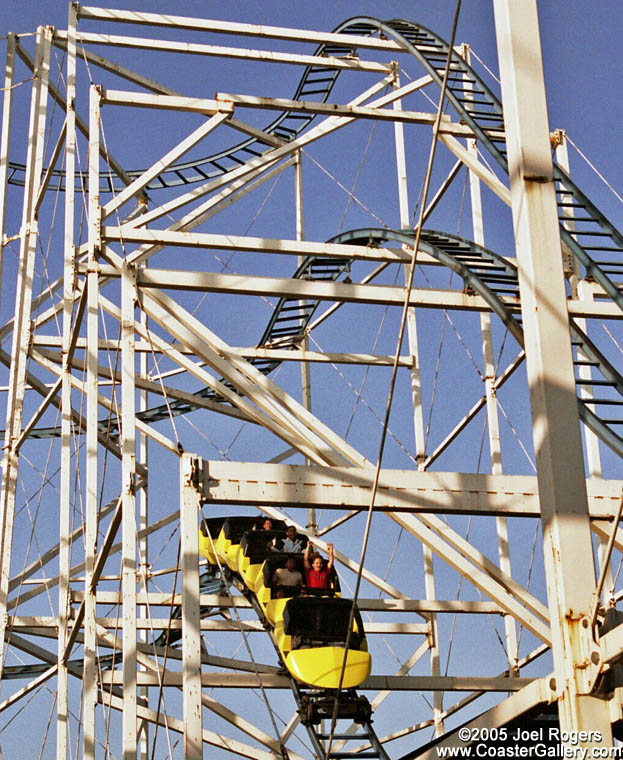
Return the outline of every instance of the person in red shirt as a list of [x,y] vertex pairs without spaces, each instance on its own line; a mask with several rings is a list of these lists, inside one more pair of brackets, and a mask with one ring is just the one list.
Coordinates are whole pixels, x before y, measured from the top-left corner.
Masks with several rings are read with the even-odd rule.
[[329,581],[334,562],[334,552],[332,543],[327,544],[329,556],[329,560],[325,562],[321,555],[317,552],[309,556],[310,548],[310,543],[308,543],[304,553],[304,564],[306,584],[309,588],[316,589],[328,589],[330,584]]

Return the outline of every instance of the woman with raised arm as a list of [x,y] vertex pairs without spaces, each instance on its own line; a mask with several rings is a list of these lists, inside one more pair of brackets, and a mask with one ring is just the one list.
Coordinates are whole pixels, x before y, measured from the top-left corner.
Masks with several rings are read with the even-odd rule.
[[310,556],[310,543],[308,543],[304,553],[304,564],[306,584],[310,589],[328,589],[330,585],[330,577],[334,562],[334,551],[332,543],[327,544],[329,556],[328,561],[325,561],[319,553],[315,552]]

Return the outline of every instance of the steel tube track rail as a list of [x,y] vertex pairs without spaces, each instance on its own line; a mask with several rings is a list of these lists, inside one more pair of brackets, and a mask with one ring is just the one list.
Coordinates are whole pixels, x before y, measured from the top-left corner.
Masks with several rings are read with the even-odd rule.
[[[458,274],[464,281],[466,287],[475,291],[485,300],[522,347],[524,342],[520,316],[503,299],[510,297],[516,300],[519,296],[519,286],[516,267],[503,257],[471,241],[443,232],[423,230],[420,239],[420,249],[435,258]],[[569,327],[576,371],[576,386],[578,394],[578,407],[580,418],[616,453],[623,457],[623,437],[619,431],[623,429],[623,377],[571,317]],[[376,244],[391,241],[413,246],[415,233],[368,228],[344,233],[332,239],[331,243]],[[587,386],[601,389],[602,397],[588,398],[581,397],[581,390]],[[605,416],[604,412],[596,413],[592,407],[612,408],[619,413],[619,417]],[[579,372],[580,367],[591,366],[595,376],[587,380]]]
[[[471,241],[443,232],[423,230],[420,241],[420,249],[454,271],[463,279],[465,286],[482,296],[519,344],[523,347],[523,333],[520,317],[503,299],[510,297],[515,300],[520,296],[516,267],[501,256]],[[588,364],[599,376],[585,380],[577,372],[578,406],[580,418],[615,452],[623,457],[623,437],[619,431],[623,428],[623,377],[599,350],[571,317],[570,332],[576,369]],[[319,304],[318,300],[301,303],[297,298],[280,298],[257,347],[268,346],[294,350],[304,335],[307,327]],[[343,233],[331,239],[329,243],[361,245],[379,245],[385,242],[397,242],[407,246],[413,245],[414,233],[373,228],[364,228]],[[315,256],[306,258],[294,273],[293,278],[334,281],[349,271],[350,260]],[[199,408],[187,401],[174,401],[167,405],[156,406],[137,415],[140,420],[152,423],[167,418],[170,414],[181,415]],[[269,374],[281,363],[277,360],[259,358],[250,360],[262,373]],[[59,435],[57,428],[42,428],[31,431],[31,437],[42,438]],[[601,396],[589,399],[579,397],[581,389],[587,386],[601,389]],[[199,398],[219,399],[211,388],[203,388],[195,394]],[[116,430],[119,422],[107,419],[99,422],[103,429]],[[595,408],[616,410],[620,416],[605,416],[605,412],[596,413]]]
[[[623,236],[576,185],[560,167],[555,165],[556,190],[562,238],[582,265],[586,275],[595,279],[614,302],[623,310]],[[508,168],[506,157],[502,106],[491,90],[462,58],[453,51],[447,98],[506,173]],[[427,28],[406,20],[379,21],[365,16],[345,21],[335,29],[337,33],[365,36],[381,33],[416,58],[439,86],[448,51],[448,43]],[[485,268],[500,267],[496,272],[490,270],[482,280],[489,304],[521,344],[521,325],[500,300],[505,295],[519,295],[515,271],[499,257],[465,241],[482,266],[470,272],[468,257],[461,261],[450,256],[445,242],[437,247],[429,232],[427,243],[436,251],[433,255],[460,274],[469,286],[480,292],[477,281]],[[155,179],[149,188],[168,187],[200,181],[221,175],[260,155],[271,147],[251,138],[213,156],[173,166]],[[296,299],[281,298],[258,345],[294,349],[302,337],[319,302],[299,303]],[[576,353],[582,350],[603,378],[592,383],[594,387],[601,385],[617,392],[591,401],[593,407],[619,406],[622,402],[620,376],[572,321],[572,339]],[[319,66],[307,66],[293,99],[326,102],[340,71]],[[623,437],[613,429],[623,422],[597,413],[580,398],[579,409],[582,420],[619,454],[623,454]],[[293,276],[308,279],[335,280],[348,270],[349,262],[316,257],[305,260]],[[313,115],[285,111],[264,130],[284,140],[294,139],[313,119]],[[178,401],[148,409],[137,416],[144,422],[155,422],[168,416],[188,413],[195,408],[191,402]],[[325,44],[316,49],[315,55],[355,55],[356,48]],[[278,361],[254,358],[251,362],[266,375],[278,366]],[[55,428],[34,429],[29,436],[39,438],[59,435]],[[11,164],[10,182],[17,183],[21,165]],[[216,399],[218,395],[208,389],[202,389],[194,395]],[[451,238],[438,232],[437,241]],[[100,423],[110,430],[110,420]],[[101,180],[109,184],[113,181],[107,176]],[[584,216],[569,216],[579,210]],[[138,176],[142,171],[134,171],[129,176]]]
[[[258,138],[252,137],[210,156],[191,161],[179,163],[162,172],[147,185],[148,190],[177,187],[205,181],[223,175],[270,150],[274,145],[262,142]],[[306,68],[292,99],[322,103],[326,102],[341,70],[313,64]],[[313,114],[285,111],[261,131],[289,142],[305,129],[314,118]],[[352,57],[356,52],[355,47],[346,47],[333,44],[322,44],[314,52],[314,56]],[[25,165],[10,161],[8,178],[9,184],[24,185]],[[109,175],[101,177],[101,193],[121,191],[126,185],[118,178]],[[63,170],[54,170],[49,189],[65,189]],[[144,173],[144,169],[127,171],[127,177],[134,179]],[[78,173],[76,177],[76,189],[80,189],[85,178]],[[341,25],[335,32],[345,32]]]
[[[556,190],[562,238],[583,266],[587,275],[593,277],[623,311],[623,235],[573,182],[563,169],[554,162]],[[452,52],[450,76],[447,91],[449,101],[506,173],[508,169],[505,145],[503,113],[499,100],[479,76],[456,52]],[[448,52],[448,44],[431,30],[408,20],[393,20],[384,22],[365,16],[345,21],[335,29],[336,33],[364,36],[380,33],[393,40],[406,52],[415,56],[435,82],[440,86]],[[230,148],[208,157],[175,165],[155,178],[148,189],[185,185],[223,175],[273,147],[252,137]],[[292,99],[326,102],[341,70],[316,65],[307,67]],[[313,114],[285,111],[263,130],[281,139],[292,140],[313,120]],[[315,56],[354,56],[356,48],[325,44],[316,49]],[[24,165],[10,163],[9,183],[23,184]],[[103,192],[124,188],[119,179],[118,187],[110,176],[102,176]],[[582,211],[586,216],[569,218],[570,209]],[[140,175],[145,170],[136,170],[126,173],[132,178]],[[58,178],[62,178],[63,171],[52,172]],[[593,259],[592,252],[600,255],[600,260]],[[81,185],[83,178],[78,177],[77,182]],[[572,220],[573,230],[568,229]]]

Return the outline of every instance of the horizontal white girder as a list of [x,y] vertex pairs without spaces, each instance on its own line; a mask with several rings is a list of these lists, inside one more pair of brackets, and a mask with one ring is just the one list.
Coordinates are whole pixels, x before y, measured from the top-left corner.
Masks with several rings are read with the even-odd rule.
[[[232,462],[204,460],[204,494],[207,502],[236,504],[308,507],[339,509],[368,509],[374,472],[366,469],[343,467],[319,467],[299,465]],[[382,511],[495,515],[540,517],[536,476],[524,476],[400,470],[382,469],[374,509]],[[622,481],[595,479],[587,479],[590,513],[593,518],[614,519],[619,503]]]
[[[498,692],[518,691],[531,683],[533,679],[525,678],[454,676],[413,676],[375,675],[369,677],[358,687],[358,691],[389,689],[396,691],[485,691]],[[257,688],[261,682],[262,688],[275,689],[290,689],[290,680],[284,675],[261,674],[259,678],[255,674],[229,673],[216,673],[202,672],[201,679],[203,688]],[[179,686],[182,682],[182,673],[170,671],[163,675],[153,672],[137,672],[137,684],[157,687],[161,676],[165,686]],[[102,671],[101,677],[103,685],[121,684],[121,671]]]
[[[102,227],[102,240],[107,241],[122,241],[126,244],[133,243],[154,245],[158,244],[207,249],[243,251],[265,254],[288,254],[298,256],[321,256],[325,258],[331,258],[406,263],[410,261],[410,254],[399,248],[384,248],[376,246],[352,245],[311,241],[304,241],[258,237],[140,228],[129,225],[118,226],[106,226]],[[425,263],[439,263],[427,255]],[[418,264],[421,256],[425,256],[424,252],[418,252]]]
[[178,28],[237,35],[253,36],[318,44],[327,44],[389,51],[393,53],[405,51],[395,41],[370,37],[291,28],[213,20],[171,15],[120,10],[87,6],[79,6],[78,19],[134,23],[147,26],[169,26]]
[[[437,613],[444,612],[455,613],[488,614],[502,613],[500,607],[491,602],[456,600],[415,600],[388,598],[359,598],[357,602],[358,607],[361,611]],[[243,596],[232,596],[205,594],[201,594],[199,600],[200,606],[215,606],[227,608],[238,608],[251,609],[251,603]],[[181,604],[181,594],[176,594],[172,597],[167,592],[150,592],[149,594],[137,593],[137,604],[153,607],[160,606],[177,606]],[[110,591],[98,591],[96,595],[97,604],[118,604],[121,598],[120,592]],[[72,593],[72,603],[81,602],[84,597],[83,591],[75,589]]]
[[[333,115],[411,123],[433,126],[437,117],[432,113],[368,107],[306,101],[283,98],[269,98],[242,94],[216,93],[216,101],[231,104],[236,107],[256,108],[319,114],[329,116]],[[456,135],[464,137],[473,137],[475,133],[466,125],[452,122],[449,116],[445,115],[442,119],[439,128],[440,133]]]
[[[137,276],[139,287],[169,290],[194,290],[202,292],[224,292],[245,295],[265,296],[269,295],[340,302],[364,303],[395,306],[403,306],[405,291],[401,286],[367,285],[285,278],[266,277],[250,275],[234,275],[216,274],[198,271],[183,271],[152,269],[139,269]],[[409,304],[413,306],[466,310],[489,311],[490,307],[481,297],[457,291],[419,289],[413,288],[410,295]],[[115,269],[105,265],[99,268],[104,276],[115,276]]]
[[[363,61],[356,57],[316,56],[245,48],[218,46],[199,43],[181,42],[152,38],[145,38],[95,33],[82,32],[77,35],[77,41],[82,44],[95,44],[142,49],[155,50],[172,53],[223,57],[293,65],[314,66],[389,74],[392,68],[391,63],[372,61]],[[59,30],[56,34],[60,39],[66,39],[67,33]]]
[[[252,347],[231,347],[235,352],[245,358],[259,358],[274,359],[280,361],[291,361],[325,363],[360,364],[382,366],[392,366],[395,359],[389,355],[381,355],[350,353],[318,352],[302,350],[272,349]],[[41,347],[62,347],[62,338],[58,336],[38,334],[33,336],[32,344]],[[154,348],[148,341],[137,341],[135,345],[135,351],[152,354],[161,354],[162,350]],[[117,341],[101,339],[98,343],[99,350],[115,351],[118,346]],[[413,361],[409,356],[404,356],[399,359],[399,366],[412,367]],[[76,349],[86,349],[86,339],[78,338],[76,342]],[[191,349],[183,349],[176,345],[175,349],[184,354],[192,354]],[[155,383],[151,383],[149,389],[157,392]],[[158,377],[167,377],[165,373]],[[172,392],[167,388],[167,393]],[[191,394],[186,394],[189,399]],[[175,347],[170,343],[171,348]]]
[[204,114],[227,113],[233,114],[233,105],[210,99],[197,98],[130,91],[114,90],[102,90],[102,103],[109,105],[153,108],[200,113]]
[[[243,630],[247,633],[265,633],[266,630],[261,621],[252,619],[237,621],[211,618],[201,620],[200,627],[202,631],[225,632],[234,632]],[[365,622],[364,627],[366,634],[393,634],[428,635],[428,624],[412,623]],[[140,630],[182,630],[182,620],[176,619],[150,617],[150,618],[136,618],[136,628]],[[46,619],[28,616],[14,616],[11,620],[14,629],[45,627],[53,626],[54,618]],[[105,628],[115,630],[119,628],[120,620],[116,617],[103,617],[96,619],[97,624]]]
[[[250,275],[229,275],[195,271],[165,270],[150,268],[138,270],[137,277],[139,287],[211,292],[224,292],[255,296],[273,296],[339,302],[364,303],[395,306],[404,306],[404,287],[337,282],[328,282]],[[408,302],[413,307],[479,311],[490,311],[490,307],[482,297],[460,291],[412,288]],[[569,315],[577,317],[612,319],[623,319],[623,312],[613,303],[572,300],[568,302]],[[99,270],[106,277],[120,276],[114,266],[102,265]],[[504,303],[513,311],[519,311],[519,298],[505,298]]]

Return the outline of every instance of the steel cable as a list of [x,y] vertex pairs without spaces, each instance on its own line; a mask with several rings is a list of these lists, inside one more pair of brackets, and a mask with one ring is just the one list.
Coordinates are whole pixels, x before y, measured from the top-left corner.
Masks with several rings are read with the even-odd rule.
[[337,693],[334,703],[330,731],[325,760],[329,760],[337,719],[340,695],[344,678],[355,613],[355,608],[359,592],[376,496],[380,478],[380,474],[386,438],[386,431],[389,421],[401,349],[406,327],[410,296],[415,270],[417,255],[428,191],[430,185],[439,131],[445,98],[448,78],[461,5],[461,0],[457,0],[455,10],[450,40],[435,122],[433,129],[433,135],[423,189],[419,220],[417,224],[412,256],[405,288],[405,298],[393,365],[389,391],[375,474],[367,517],[352,605],[351,609],[342,665]]

